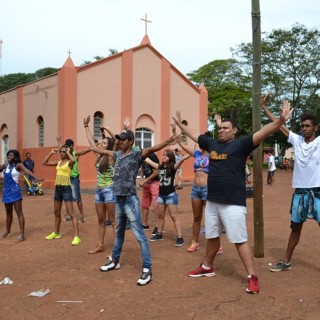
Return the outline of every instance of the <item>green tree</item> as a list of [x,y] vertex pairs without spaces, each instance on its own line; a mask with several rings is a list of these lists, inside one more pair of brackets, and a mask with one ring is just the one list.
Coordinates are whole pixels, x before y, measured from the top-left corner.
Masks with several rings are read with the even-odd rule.
[[53,74],[57,72],[58,70],[57,68],[48,67],[40,69],[35,72],[35,77],[36,79],[40,79]]
[[14,88],[18,86],[26,84],[35,80],[37,80],[57,72],[58,69],[54,68],[48,68],[39,69],[34,73],[17,73],[5,75],[0,77],[0,93]]
[[15,74],[11,74],[5,75],[0,77],[0,92],[3,92],[24,84],[28,83],[34,80],[35,80],[35,75],[32,73],[13,73]]
[[[300,24],[294,24],[290,30],[282,29],[273,30],[273,31],[264,35],[262,42],[262,75],[263,91],[268,92],[272,92],[273,96],[270,102],[270,109],[276,114],[283,100],[288,99],[294,108],[293,115],[288,125],[293,131],[297,131],[299,127],[299,119],[301,114],[310,112],[320,114],[320,99],[319,95],[320,83],[320,31],[316,29],[309,30],[304,26]],[[234,57],[241,61],[243,70],[248,76],[251,74],[252,56],[252,47],[250,43],[243,43],[233,50]]]
[[248,76],[244,75],[238,63],[235,59],[227,59],[225,60],[215,60],[188,74],[189,79],[197,85],[203,83],[208,91],[209,109],[209,122],[213,123],[213,116],[217,113],[224,117],[235,119],[240,127],[240,134],[250,131],[252,127],[251,114],[251,93],[250,80]]

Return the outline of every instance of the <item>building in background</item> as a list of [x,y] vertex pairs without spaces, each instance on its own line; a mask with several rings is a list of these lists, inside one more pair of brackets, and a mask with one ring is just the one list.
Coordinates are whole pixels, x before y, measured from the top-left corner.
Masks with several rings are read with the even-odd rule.
[[[57,73],[0,94],[0,141],[1,147],[0,162],[4,163],[6,152],[10,149],[18,149],[23,157],[27,152],[31,153],[36,164],[35,170],[36,176],[45,177],[44,188],[53,188],[55,173],[40,164],[45,155],[57,145],[56,137],[61,135],[61,142],[70,137],[75,143],[75,149],[79,150],[88,146],[83,123],[84,116],[90,115],[92,120],[90,126],[97,139],[100,134],[100,125],[107,126],[116,133],[122,130],[124,116],[129,116],[132,121],[130,129],[134,131],[136,136],[136,144],[143,148],[161,142],[171,134],[171,116],[179,110],[192,128],[204,134],[208,126],[208,95],[204,86],[197,87],[191,82],[152,46],[149,37],[145,35],[140,45],[84,66],[76,67],[69,56]],[[79,160],[82,187],[93,187],[96,182],[96,174],[94,166],[94,155],[90,153]],[[193,174],[192,159],[184,163],[184,179],[192,179]]]

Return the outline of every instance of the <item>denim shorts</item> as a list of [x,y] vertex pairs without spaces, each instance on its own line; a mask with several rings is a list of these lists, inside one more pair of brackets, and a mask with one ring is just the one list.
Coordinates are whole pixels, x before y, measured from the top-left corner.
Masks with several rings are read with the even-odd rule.
[[203,200],[207,200],[207,186],[197,186],[193,185],[192,187],[191,196],[192,199]]
[[116,201],[116,197],[113,192],[113,186],[107,186],[109,187],[101,188],[96,188],[95,195],[95,203],[115,203]]
[[173,192],[168,195],[158,195],[158,204],[167,205],[178,205],[178,199],[179,197],[177,193],[175,192]]
[[81,200],[80,185],[80,177],[78,176],[76,177],[70,177],[73,201],[78,202],[82,201]]
[[[320,223],[320,188],[296,188],[292,198],[291,209],[290,208],[291,217],[291,221],[295,223],[302,223],[306,221],[306,219],[313,219]],[[311,192],[315,195],[311,198]]]
[[60,201],[60,202],[64,201],[65,202],[69,202],[73,201],[72,194],[71,186],[66,186],[56,185],[55,189],[54,198],[55,201]]

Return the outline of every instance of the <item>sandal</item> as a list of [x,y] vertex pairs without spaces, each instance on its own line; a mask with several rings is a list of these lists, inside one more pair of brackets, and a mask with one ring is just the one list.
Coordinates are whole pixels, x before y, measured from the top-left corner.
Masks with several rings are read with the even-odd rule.
[[67,222],[72,221],[72,217],[69,215],[65,215],[64,220],[62,221]]
[[9,234],[11,233],[5,232],[0,235],[0,239],[8,238],[12,235]]
[[97,244],[95,248],[89,251],[88,254],[93,254],[101,252],[103,252],[105,248],[104,249],[104,245],[101,245]]
[[16,243],[23,242],[25,239],[24,235],[20,235],[15,241]]

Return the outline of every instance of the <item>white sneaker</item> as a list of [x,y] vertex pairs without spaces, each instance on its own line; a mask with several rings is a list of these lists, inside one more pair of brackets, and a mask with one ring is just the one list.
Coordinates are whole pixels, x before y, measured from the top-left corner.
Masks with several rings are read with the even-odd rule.
[[107,259],[107,260],[105,265],[100,267],[100,271],[105,272],[112,270],[115,270],[120,269],[120,263],[112,259],[113,258],[109,256]]
[[146,285],[151,282],[153,277],[152,274],[151,270],[147,268],[143,268],[142,273],[139,280],[137,281],[137,285],[141,286]]

